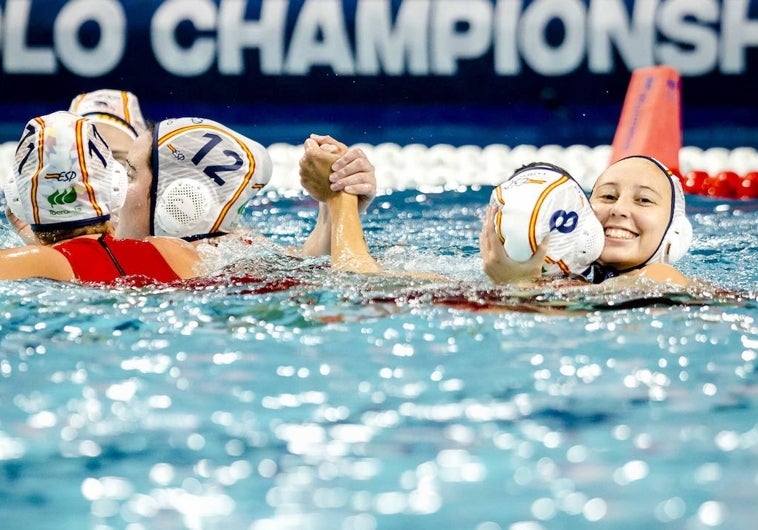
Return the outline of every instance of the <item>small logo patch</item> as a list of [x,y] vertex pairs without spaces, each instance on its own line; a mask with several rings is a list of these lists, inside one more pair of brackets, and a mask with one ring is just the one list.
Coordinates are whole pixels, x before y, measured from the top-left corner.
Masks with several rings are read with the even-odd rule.
[[180,161],[182,161],[186,159],[185,155],[173,145],[171,144],[167,144],[167,147],[174,157],[176,159]]
[[65,171],[67,172],[53,173],[49,173],[43,178],[47,179],[56,180],[60,182],[69,182],[76,179],[77,175],[76,171]]
[[71,204],[76,200],[77,196],[76,192],[72,187],[67,190],[57,190],[50,195],[47,199],[50,204],[54,206],[57,205]]

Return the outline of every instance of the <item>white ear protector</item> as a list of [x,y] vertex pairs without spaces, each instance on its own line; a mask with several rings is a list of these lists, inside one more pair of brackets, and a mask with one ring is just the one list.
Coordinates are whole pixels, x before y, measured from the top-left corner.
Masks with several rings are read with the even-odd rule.
[[672,221],[661,243],[661,262],[671,264],[679,260],[687,253],[692,241],[693,231],[690,221],[685,217],[675,217]]
[[192,240],[229,233],[237,226],[240,212],[248,202],[270,179],[273,167],[269,154],[262,145],[214,121],[201,118],[178,118],[160,122],[154,127],[152,159],[153,179],[151,186],[152,207],[149,232],[153,235],[166,235]]
[[114,223],[118,221],[118,217],[120,210],[124,203],[126,197],[128,185],[128,179],[126,170],[122,164],[115,160],[113,162],[113,169],[111,185],[111,192],[109,202],[109,209],[111,213],[111,219]]
[[207,220],[213,199],[212,195],[205,184],[189,178],[183,178],[170,183],[156,201],[154,217],[156,225],[161,228],[166,235],[180,237],[189,232],[201,231],[201,227]]

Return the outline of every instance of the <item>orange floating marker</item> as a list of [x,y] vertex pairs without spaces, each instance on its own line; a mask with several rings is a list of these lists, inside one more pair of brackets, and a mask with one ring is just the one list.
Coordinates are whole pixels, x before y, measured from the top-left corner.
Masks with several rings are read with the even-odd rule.
[[611,163],[629,155],[642,154],[654,157],[664,164],[676,174],[679,175],[679,153],[682,145],[681,94],[681,81],[679,72],[670,66],[653,66],[634,70],[632,74],[613,141],[611,152]]

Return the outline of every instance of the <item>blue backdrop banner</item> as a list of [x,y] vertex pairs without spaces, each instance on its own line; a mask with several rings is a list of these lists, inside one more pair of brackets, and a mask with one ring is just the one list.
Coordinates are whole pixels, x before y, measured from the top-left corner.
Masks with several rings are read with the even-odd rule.
[[682,73],[685,138],[690,143],[755,144],[758,28],[758,2],[749,0],[451,0],[0,0],[0,101],[6,124],[24,121],[32,114],[58,109],[79,92],[100,88],[125,88],[139,95],[148,115],[156,120],[174,114],[202,114],[246,127],[264,126],[270,141],[300,139],[308,127],[324,127],[353,136],[352,141],[461,141],[488,142],[609,143],[632,69],[655,64],[670,64]]

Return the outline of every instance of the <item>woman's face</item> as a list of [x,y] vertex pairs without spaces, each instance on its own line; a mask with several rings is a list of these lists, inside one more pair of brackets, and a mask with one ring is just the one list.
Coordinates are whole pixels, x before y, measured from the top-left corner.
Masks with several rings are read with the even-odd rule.
[[134,141],[126,157],[126,166],[128,181],[127,193],[119,213],[119,220],[116,229],[116,237],[120,238],[143,239],[149,236],[150,202],[150,190],[153,176],[150,161],[152,145],[152,135],[150,131],[145,131]]
[[106,123],[97,122],[96,126],[97,130],[103,138],[110,149],[115,160],[124,165],[128,152],[135,140],[125,132],[114,126]]
[[602,225],[605,233],[605,243],[603,251],[599,259],[600,263],[622,270],[641,265],[651,257],[658,247],[667,229],[671,217],[672,189],[667,176],[652,162],[643,158],[630,158],[614,163],[600,175],[593,189],[590,199],[591,205]]

